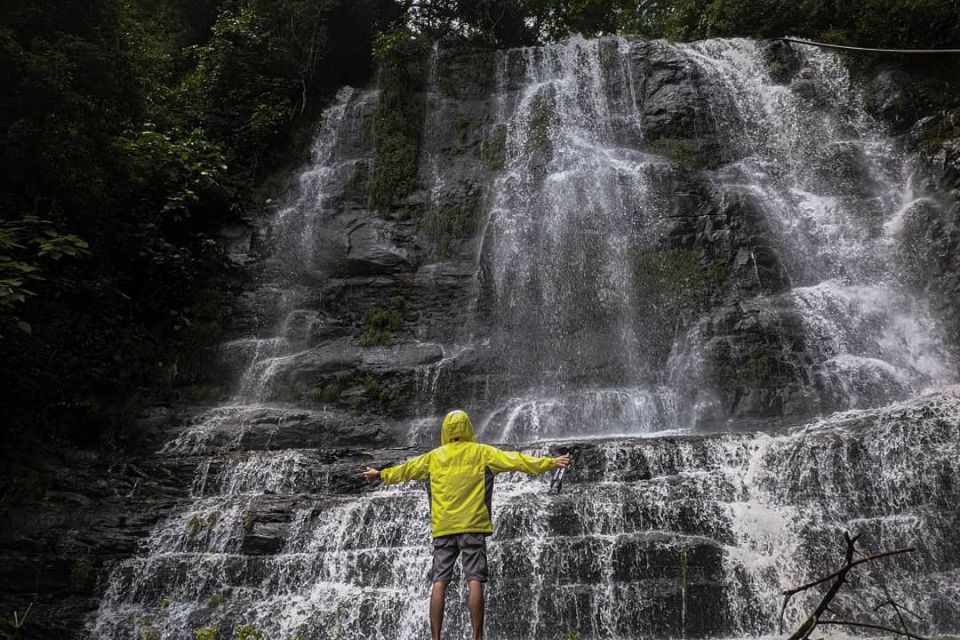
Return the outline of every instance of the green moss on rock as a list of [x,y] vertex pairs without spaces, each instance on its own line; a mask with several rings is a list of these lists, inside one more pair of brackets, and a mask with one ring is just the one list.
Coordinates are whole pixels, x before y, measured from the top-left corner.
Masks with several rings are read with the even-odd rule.
[[550,140],[549,133],[554,117],[549,100],[542,94],[538,94],[532,100],[529,112],[527,125],[528,129],[528,138],[531,145],[534,149],[544,151],[550,149]]
[[402,328],[404,324],[403,314],[399,310],[377,306],[368,310],[364,316],[364,329],[360,339],[361,345],[365,347],[387,345],[391,343],[394,333]]
[[495,127],[489,136],[484,141],[481,148],[481,158],[485,166],[492,171],[502,170],[505,165],[506,155],[506,143],[507,131],[506,126],[500,125]]
[[645,150],[649,153],[667,158],[686,167],[695,169],[706,168],[708,163],[704,162],[697,148],[691,141],[672,138],[660,138],[649,144]]
[[380,209],[388,209],[395,202],[418,188],[418,175],[421,131],[425,108],[423,90],[425,68],[423,50],[417,45],[412,43],[391,55],[383,64],[381,71],[381,94],[373,125],[375,148],[372,169],[366,183],[366,192],[371,205]]
[[423,231],[433,242],[438,252],[444,255],[448,252],[454,241],[469,238],[475,235],[480,227],[482,212],[482,199],[479,192],[474,192],[459,200],[444,203],[427,211],[423,219]]
[[672,322],[679,316],[691,314],[707,305],[713,292],[727,284],[727,264],[702,265],[697,252],[692,249],[675,250],[649,249],[635,252],[633,258],[633,267],[635,291],[639,303],[652,307],[658,318]]

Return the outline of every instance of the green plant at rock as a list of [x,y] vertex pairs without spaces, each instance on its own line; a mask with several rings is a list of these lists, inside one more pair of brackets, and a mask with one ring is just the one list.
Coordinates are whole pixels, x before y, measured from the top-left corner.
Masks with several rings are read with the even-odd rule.
[[236,627],[234,630],[233,639],[236,640],[265,640],[265,636],[258,632],[257,627],[253,624],[249,624]]
[[928,154],[934,154],[941,150],[944,141],[960,138],[960,109],[951,112],[936,114],[921,131],[918,142],[921,149]]
[[667,358],[676,332],[689,324],[710,302],[713,296],[728,285],[726,264],[703,265],[697,251],[690,249],[673,250],[669,249],[639,249],[634,252],[632,258],[633,295],[642,326],[640,337],[653,362]]
[[206,517],[194,515],[187,521],[186,526],[187,534],[190,539],[194,539],[204,530],[207,537],[210,534],[219,522],[221,517],[219,513],[214,512],[207,515]]
[[453,241],[473,237],[479,230],[481,221],[482,203],[480,193],[471,193],[461,200],[444,203],[440,206],[429,209],[424,216],[422,226],[425,234],[432,239],[439,254],[448,254]]
[[651,154],[663,156],[677,163],[689,168],[709,168],[708,163],[703,160],[699,151],[694,143],[690,141],[673,138],[660,138],[647,146],[646,151]]
[[395,309],[380,307],[375,307],[370,309],[365,313],[363,323],[363,332],[360,338],[360,344],[365,347],[388,345],[392,342],[393,334],[403,328],[404,320],[401,312]]
[[21,633],[26,625],[33,603],[30,603],[22,615],[18,611],[14,610],[10,616],[4,622],[4,627],[0,629],[0,637],[4,640],[19,640]]
[[186,526],[188,537],[192,539],[201,531],[205,524],[203,519],[198,516],[192,516],[187,522]]
[[355,413],[360,414],[364,413],[365,405],[364,398],[359,396],[352,398],[351,404],[351,408]]
[[554,118],[550,101],[542,94],[537,94],[531,101],[526,124],[528,139],[532,148],[541,151],[548,150],[550,146],[550,128]]
[[160,600],[160,609],[167,609],[173,605],[175,601],[170,598],[165,597]]
[[204,627],[195,629],[194,632],[197,640],[216,640],[219,634],[220,630],[218,627]]
[[394,415],[400,415],[409,403],[410,397],[403,384],[400,380],[383,379],[373,375],[367,375],[364,380],[365,393],[361,402],[355,404],[354,409],[360,412],[371,409]]
[[219,400],[223,392],[223,388],[221,385],[207,384],[197,384],[189,387],[189,395],[194,401],[206,404],[214,404]]
[[140,640],[161,640],[161,635],[154,625],[154,621],[150,618],[145,618],[140,621],[139,636]]
[[705,267],[701,265],[697,252],[691,249],[673,250],[650,249],[635,251],[633,257],[633,277],[637,302],[650,308],[664,319],[672,319],[682,315],[689,315],[707,304],[713,292],[727,283],[727,266],[721,263]]
[[327,403],[335,403],[339,398],[343,391],[343,387],[336,381],[332,381],[325,385],[315,393],[316,397],[321,401]]
[[70,580],[71,589],[76,592],[81,593],[88,592],[93,585],[96,573],[92,559],[88,556],[84,556],[75,561],[71,567]]
[[493,172],[504,168],[506,159],[506,150],[507,128],[503,125],[498,125],[493,131],[484,141],[481,147],[481,158],[485,166]]
[[208,608],[216,608],[225,602],[225,596],[221,593],[217,593],[210,595],[206,602]]
[[406,39],[392,46],[381,59],[381,91],[373,126],[375,148],[372,167],[366,186],[366,192],[372,206],[387,211],[399,200],[417,188],[418,180],[421,129],[424,115],[423,85],[425,72],[423,46],[419,40]]

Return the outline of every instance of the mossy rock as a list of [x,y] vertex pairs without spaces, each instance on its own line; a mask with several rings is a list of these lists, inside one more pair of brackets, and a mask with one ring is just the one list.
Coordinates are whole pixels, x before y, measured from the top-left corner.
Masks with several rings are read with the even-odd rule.
[[674,138],[659,138],[646,146],[645,152],[664,157],[676,163],[691,169],[713,169],[718,167],[719,163],[706,157],[698,148],[695,143],[689,140]]
[[950,140],[960,138],[960,109],[953,112],[939,114],[933,117],[922,130],[918,139],[919,148],[925,153],[931,155],[940,151],[944,143]]
[[438,72],[437,82],[441,92],[445,95],[457,99],[474,96],[479,97],[487,95],[493,87],[495,80],[495,52],[486,50],[475,50],[449,51],[442,53]]
[[619,52],[619,44],[617,40],[613,39],[601,39],[598,43],[598,55],[601,68],[604,74],[608,76],[615,70],[618,64],[620,55]]
[[505,125],[497,125],[484,141],[480,150],[481,158],[486,168],[492,171],[497,171],[504,168],[506,159],[506,147],[507,129]]
[[96,580],[96,569],[91,558],[87,556],[83,556],[76,560],[71,567],[70,580],[70,586],[72,592],[79,593],[88,593],[92,590]]
[[397,201],[419,188],[418,175],[422,125],[425,112],[425,100],[423,85],[425,72],[424,55],[421,50],[415,49],[411,51],[397,51],[385,62],[381,71],[381,91],[378,106],[373,119],[373,135],[375,146],[373,157],[373,165],[366,183],[366,193],[371,205],[379,209],[388,209]]
[[446,254],[455,241],[470,238],[477,234],[480,228],[482,215],[482,197],[478,190],[469,193],[461,199],[444,202],[440,206],[430,209],[423,218],[422,228],[426,236],[432,240],[435,247],[440,254]]
[[643,300],[665,318],[674,318],[679,315],[690,315],[705,307],[715,292],[726,287],[728,283],[728,266],[722,263],[703,265],[696,250],[690,249],[675,250],[647,249],[634,251],[632,258],[633,280],[638,301]]
[[353,407],[360,412],[371,411],[397,416],[402,415],[412,400],[412,394],[407,385],[399,378],[386,376],[382,377],[371,374],[365,377],[363,382],[365,391],[362,401]]
[[360,338],[361,345],[365,347],[389,345],[392,341],[394,333],[401,330],[405,323],[403,315],[406,309],[406,301],[400,297],[395,297],[391,300],[392,308],[378,306],[367,310],[364,316],[363,325],[363,331]]
[[551,149],[550,130],[554,117],[551,102],[544,94],[537,94],[532,100],[528,116],[527,125],[528,141],[533,149],[539,151],[547,151]]

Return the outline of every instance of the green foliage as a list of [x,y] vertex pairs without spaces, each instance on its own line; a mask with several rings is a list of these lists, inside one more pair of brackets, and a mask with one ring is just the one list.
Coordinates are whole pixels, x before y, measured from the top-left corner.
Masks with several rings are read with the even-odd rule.
[[393,338],[393,334],[403,328],[404,324],[403,312],[405,308],[405,302],[401,297],[402,306],[394,302],[394,308],[374,307],[366,311],[363,322],[363,332],[360,338],[360,344],[365,347],[384,345],[390,344]]
[[29,297],[36,295],[32,285],[46,280],[44,273],[63,257],[75,258],[89,255],[87,242],[73,234],[65,234],[58,231],[51,222],[32,215],[27,215],[18,220],[0,222],[0,322],[0,337],[3,336],[4,325],[15,325],[25,333],[32,333],[31,325],[17,316],[15,312]]
[[178,222],[189,217],[199,205],[214,206],[226,206],[236,195],[226,184],[227,167],[223,153],[218,146],[204,139],[201,131],[197,130],[184,134],[176,130],[166,134],[147,128],[137,133],[126,132],[115,140],[121,161],[129,174],[129,186],[148,211],[159,205],[158,222],[166,218]]
[[706,305],[715,291],[727,283],[726,265],[702,266],[696,250],[686,249],[678,251],[658,250],[644,250],[635,252],[633,260],[634,282],[638,303],[653,310],[657,316],[670,323],[679,317],[688,316]]
[[554,118],[550,101],[542,94],[537,94],[531,102],[527,123],[527,133],[532,148],[536,150],[548,150],[550,146],[549,130]]
[[161,635],[154,625],[154,621],[148,617],[141,620],[139,635],[140,640],[161,640]]
[[505,165],[506,155],[506,146],[507,128],[502,125],[495,128],[489,137],[484,140],[481,152],[483,162],[488,169],[495,171],[502,169]]
[[275,379],[272,383],[270,397],[271,400],[279,402],[296,402],[302,400],[308,391],[307,385],[301,381],[291,381],[284,379]]
[[220,520],[220,513],[214,512],[205,517],[193,515],[186,524],[187,535],[191,540],[195,538],[202,532],[205,536],[209,536]]
[[646,147],[646,151],[652,154],[663,156],[677,163],[690,168],[701,168],[705,166],[695,145],[691,141],[672,138],[659,138]]
[[422,223],[423,232],[432,240],[439,254],[447,254],[454,241],[472,237],[479,231],[482,215],[482,202],[480,193],[474,191],[462,199],[450,202],[444,202],[439,206],[428,209],[423,218]]
[[374,207],[386,210],[418,187],[420,137],[424,114],[424,97],[422,92],[425,70],[424,64],[425,52],[420,41],[402,40],[382,61],[380,98],[373,124],[375,147],[372,170],[366,185],[367,196]]
[[940,151],[944,142],[950,140],[960,138],[960,109],[949,112],[943,112],[936,115],[926,122],[920,134],[918,142],[921,149],[928,154],[933,154]]
[[365,391],[362,401],[353,407],[358,411],[375,411],[396,416],[402,415],[410,400],[410,394],[399,379],[381,378],[373,375],[369,375],[363,380]]
[[217,640],[219,633],[219,628],[215,627],[205,627],[201,628],[198,628],[194,630],[197,640]]
[[14,610],[7,619],[3,620],[3,627],[0,627],[0,637],[4,640],[17,640],[22,637],[21,633],[27,622],[33,604],[32,602],[21,615],[18,611]]
[[208,597],[206,604],[208,608],[216,608],[225,602],[225,596],[221,593],[215,593]]
[[233,636],[234,640],[264,640],[266,637],[258,632],[256,626],[252,624],[235,627]]
[[223,393],[223,387],[219,385],[205,384],[197,384],[189,387],[189,396],[192,401],[204,404],[213,404],[220,400]]

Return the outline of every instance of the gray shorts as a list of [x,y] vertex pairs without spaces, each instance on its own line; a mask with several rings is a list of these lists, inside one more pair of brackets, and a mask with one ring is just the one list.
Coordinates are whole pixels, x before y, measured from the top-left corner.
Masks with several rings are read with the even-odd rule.
[[432,582],[445,581],[450,581],[453,576],[454,565],[458,555],[462,554],[461,562],[462,572],[467,581],[474,581],[487,582],[488,571],[485,535],[480,533],[462,533],[438,537],[433,539],[433,562],[431,574]]

